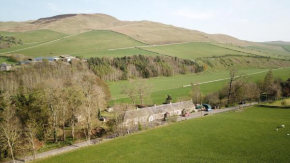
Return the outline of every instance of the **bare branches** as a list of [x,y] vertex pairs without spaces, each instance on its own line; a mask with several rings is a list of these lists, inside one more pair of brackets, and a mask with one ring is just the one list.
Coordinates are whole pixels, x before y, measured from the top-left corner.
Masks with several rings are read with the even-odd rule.
[[[250,78],[246,78],[246,77],[241,75],[239,76],[237,75],[238,71],[236,68],[231,68],[230,71],[230,78],[228,91],[227,100],[227,106],[229,106],[230,105],[232,96],[239,90],[247,83],[248,83],[248,82]],[[235,102],[235,99],[234,100]]]
[[135,80],[130,80],[129,85],[125,85],[123,88],[121,93],[126,94],[131,100],[133,104],[136,104],[137,99],[139,100],[140,104],[140,105],[144,105],[146,98],[149,98],[152,91],[152,85],[148,83],[149,82],[145,79],[139,79]]
[[28,139],[29,140],[33,155],[33,160],[35,160],[36,154],[36,147],[35,143],[37,131],[38,125],[35,119],[29,119],[26,123],[26,130],[25,134]]
[[200,85],[197,83],[193,84],[195,83],[191,83],[192,87],[191,95],[193,102],[193,103],[197,104],[201,104],[202,103],[201,101],[202,97],[201,99]]
[[[70,65],[56,62],[52,63],[40,63],[22,67],[13,72],[0,74],[0,89],[10,93],[9,96],[13,95],[13,100],[4,96],[0,98],[1,148],[14,150],[15,146],[13,146],[14,140],[10,137],[14,137],[15,141],[18,140],[19,136],[23,136],[27,138],[26,140],[34,154],[37,147],[35,140],[46,142],[52,134],[55,142],[59,141],[57,130],[62,129],[62,142],[66,139],[65,129],[68,121],[70,122],[72,130],[72,137],[75,138],[74,127],[76,124],[77,120],[83,120],[79,117],[83,116],[86,120],[85,125],[81,122],[79,123],[85,129],[88,140],[90,139],[92,131],[97,127],[101,127],[102,124],[98,121],[96,114],[98,109],[103,110],[110,96],[107,85],[102,81],[82,63],[73,63]],[[8,116],[3,114],[10,109],[15,111]],[[17,125],[25,129],[25,131],[18,130]],[[6,133],[12,133],[17,136],[10,136]],[[4,148],[2,144],[8,144]],[[14,156],[15,152],[10,152]]]
[[0,115],[1,116],[0,129],[0,143],[7,147],[8,147],[13,162],[15,162],[15,158],[14,151],[15,153],[15,148],[18,148],[20,143],[20,125],[19,120],[15,113],[15,108],[13,104],[11,104],[11,98],[10,94],[6,93],[2,94],[0,94],[1,96],[2,101],[1,104],[3,108],[3,110]]

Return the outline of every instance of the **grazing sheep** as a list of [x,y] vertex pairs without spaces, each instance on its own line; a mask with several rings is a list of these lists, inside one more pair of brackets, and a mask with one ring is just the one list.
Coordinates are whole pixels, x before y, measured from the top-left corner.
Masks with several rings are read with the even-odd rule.
[[285,127],[284,123],[283,125],[281,125],[282,128],[286,128]]
[[277,127],[278,128],[285,128],[285,125],[284,124]]

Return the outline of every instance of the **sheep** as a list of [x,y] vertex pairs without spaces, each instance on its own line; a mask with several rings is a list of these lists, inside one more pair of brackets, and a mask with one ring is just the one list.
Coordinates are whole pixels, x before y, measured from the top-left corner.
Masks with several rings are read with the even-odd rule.
[[284,123],[283,125],[281,125],[282,128],[286,128],[285,127]]
[[285,128],[285,125],[283,124],[277,127],[278,128]]

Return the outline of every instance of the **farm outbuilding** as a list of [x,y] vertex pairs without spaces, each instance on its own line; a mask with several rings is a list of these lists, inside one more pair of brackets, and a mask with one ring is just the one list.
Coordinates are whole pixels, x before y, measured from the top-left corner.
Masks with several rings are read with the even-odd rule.
[[0,66],[0,70],[3,71],[9,71],[13,68],[12,67],[10,64],[6,64],[4,61]]

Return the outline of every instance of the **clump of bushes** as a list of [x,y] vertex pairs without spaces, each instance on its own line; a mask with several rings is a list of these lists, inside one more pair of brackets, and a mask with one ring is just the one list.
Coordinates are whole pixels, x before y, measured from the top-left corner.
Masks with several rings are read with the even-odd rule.
[[23,44],[21,39],[17,40],[15,37],[5,36],[0,35],[0,49],[9,48],[12,46],[19,44]]
[[282,106],[288,106],[289,105],[287,101],[287,100],[284,99],[281,103]]

